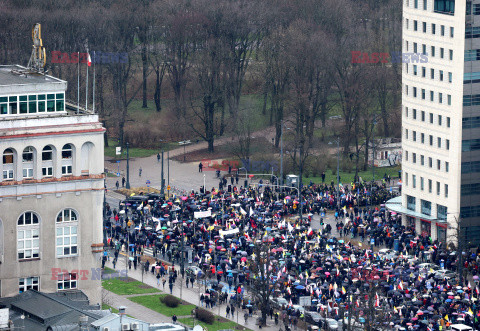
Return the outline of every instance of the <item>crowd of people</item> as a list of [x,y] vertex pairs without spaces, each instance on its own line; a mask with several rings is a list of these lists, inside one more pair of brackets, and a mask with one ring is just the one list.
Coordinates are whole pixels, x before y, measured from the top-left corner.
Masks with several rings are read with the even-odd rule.
[[[125,200],[118,209],[108,210],[111,223],[107,224],[110,244],[114,250],[129,249],[133,255],[142,254],[142,248],[150,247],[157,262],[150,268],[159,280],[169,276],[170,292],[175,283],[179,271],[185,284],[207,284],[218,292],[204,291],[202,304],[220,304],[220,298],[229,307],[227,313],[243,308],[247,319],[250,311],[257,309],[277,322],[282,319],[286,328],[292,328],[311,311],[319,312],[323,319],[329,318],[360,328],[367,326],[371,329],[444,330],[450,323],[461,323],[477,327],[479,290],[478,275],[479,251],[465,253],[462,264],[466,273],[460,277],[438,277],[438,266],[455,271],[458,267],[458,255],[448,253],[444,244],[419,235],[402,224],[400,215],[388,212],[383,206],[395,193],[384,184],[366,185],[359,183],[341,186],[337,192],[334,185],[309,185],[302,188],[301,199],[293,188],[280,192],[267,187],[231,187],[225,190],[211,189],[165,199],[157,195],[151,195],[139,200]],[[254,267],[259,245],[268,256],[262,259],[272,296],[266,305],[254,290],[258,283],[258,266]],[[308,296],[309,304],[303,308],[298,304]],[[196,266],[202,270],[196,273],[186,266]],[[300,208],[304,217],[299,217]]]

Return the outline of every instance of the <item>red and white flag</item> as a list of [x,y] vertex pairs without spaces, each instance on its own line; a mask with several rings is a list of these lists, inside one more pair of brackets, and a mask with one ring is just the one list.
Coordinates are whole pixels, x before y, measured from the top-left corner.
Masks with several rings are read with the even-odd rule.
[[380,305],[379,297],[377,293],[375,295],[375,307],[379,307]]
[[92,62],[91,57],[89,53],[87,53],[87,65],[90,66],[91,66]]

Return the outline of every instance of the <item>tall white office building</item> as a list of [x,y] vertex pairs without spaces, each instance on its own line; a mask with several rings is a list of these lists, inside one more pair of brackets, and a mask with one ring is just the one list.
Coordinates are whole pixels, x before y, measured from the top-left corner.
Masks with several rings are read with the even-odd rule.
[[458,0],[403,0],[403,53],[417,53],[426,54],[427,61],[403,63],[402,80],[402,189],[401,198],[390,200],[386,207],[402,213],[403,223],[420,234],[428,236],[443,242],[457,242],[457,226],[461,224],[463,240],[473,243],[480,243],[480,18],[480,1]]

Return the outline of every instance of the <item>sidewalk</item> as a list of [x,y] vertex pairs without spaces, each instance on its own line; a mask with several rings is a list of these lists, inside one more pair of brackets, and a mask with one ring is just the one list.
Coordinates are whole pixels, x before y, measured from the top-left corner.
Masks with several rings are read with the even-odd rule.
[[[116,308],[122,305],[126,307],[126,313],[136,317],[141,318],[144,311],[147,318],[142,319],[153,324],[148,318],[155,320],[161,320],[161,322],[171,322],[171,318],[155,312],[131,301],[127,297],[117,295],[110,292],[107,294],[114,299],[111,305]],[[199,298],[204,288],[203,284],[195,283],[193,288],[185,288],[185,280],[179,276],[173,288],[172,294],[177,297],[190,303],[201,307]],[[243,317],[244,311],[240,309],[236,311],[234,319],[231,316],[227,319],[239,324],[251,330],[274,331],[279,331],[280,324],[275,326],[274,321],[267,317],[267,326],[260,328],[254,323],[259,316],[257,311],[248,320],[246,324]],[[156,279],[152,273],[148,272],[143,274],[143,281],[146,284],[158,289],[164,293],[169,293],[168,284],[163,292],[163,286],[156,286]],[[226,304],[207,309],[216,315],[226,318]],[[128,272],[128,276],[141,282],[142,276],[140,268],[136,270],[132,268]],[[125,269],[125,256],[119,256],[116,266],[116,271]],[[105,265],[113,269],[111,258]]]

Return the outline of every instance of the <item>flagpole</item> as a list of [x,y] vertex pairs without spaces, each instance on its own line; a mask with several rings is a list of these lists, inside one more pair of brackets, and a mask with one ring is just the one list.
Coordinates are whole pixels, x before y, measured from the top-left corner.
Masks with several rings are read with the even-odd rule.
[[86,75],[86,94],[85,98],[86,102],[85,105],[85,109],[87,112],[88,108],[88,70],[89,66],[88,65],[88,58],[89,54],[88,49],[87,47],[87,58]]
[[93,97],[92,95],[93,99],[93,113],[95,113],[95,52],[94,50],[93,64],[93,68],[94,66],[93,71],[94,69],[93,74]]
[[77,52],[78,56],[77,76],[77,115],[79,112],[80,94],[80,76],[79,78],[80,72],[80,59],[79,52]]

